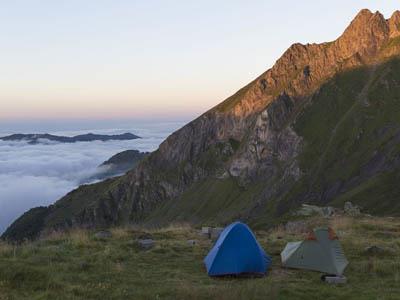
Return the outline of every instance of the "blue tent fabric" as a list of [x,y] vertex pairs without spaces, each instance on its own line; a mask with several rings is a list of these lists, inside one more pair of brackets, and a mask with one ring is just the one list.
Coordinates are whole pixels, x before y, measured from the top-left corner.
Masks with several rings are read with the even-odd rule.
[[244,274],[265,274],[271,263],[271,259],[265,252],[256,239],[255,236],[251,230],[247,225],[240,222],[234,222],[225,228],[221,234],[213,247],[205,258],[204,262],[209,276],[237,275]]

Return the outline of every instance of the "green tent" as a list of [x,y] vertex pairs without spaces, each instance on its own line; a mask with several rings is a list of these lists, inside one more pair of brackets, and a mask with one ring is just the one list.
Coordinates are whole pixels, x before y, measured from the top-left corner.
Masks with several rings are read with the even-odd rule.
[[332,229],[328,228],[317,228],[309,234],[306,240],[299,242],[291,242],[287,244],[285,248],[281,253],[282,266],[290,268],[306,269],[323,272],[330,274],[341,275],[348,264],[348,262],[344,254],[341,246],[336,235]]

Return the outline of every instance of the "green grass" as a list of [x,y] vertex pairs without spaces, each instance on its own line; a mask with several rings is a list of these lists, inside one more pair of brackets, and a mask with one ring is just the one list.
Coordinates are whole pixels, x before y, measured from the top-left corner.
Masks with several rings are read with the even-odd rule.
[[241,187],[235,179],[231,178],[220,179],[212,178],[211,179],[203,180],[196,183],[186,191],[178,198],[166,201],[149,214],[145,222],[152,224],[166,224],[169,222],[189,222],[196,225],[200,222],[211,224],[216,224],[220,222],[228,222],[233,219],[237,218],[241,218],[247,215],[248,210],[252,208],[257,195],[261,193],[263,183],[253,184],[249,188]]
[[[321,282],[319,273],[301,270],[290,270],[281,268],[279,255],[286,242],[301,239],[301,235],[284,231],[280,225],[271,231],[257,231],[256,235],[261,244],[272,257],[273,263],[267,277],[254,279],[239,279],[235,278],[215,279],[207,277],[202,261],[212,245],[210,241],[201,237],[195,229],[185,226],[178,226],[149,231],[138,228],[116,228],[112,230],[114,236],[108,240],[99,240],[94,238],[92,231],[76,230],[65,233],[55,233],[46,238],[19,246],[0,244],[0,299],[195,299],[364,299],[397,299],[400,292],[400,219],[376,218],[356,218],[338,217],[330,220],[312,218],[307,220],[310,227],[327,224],[334,227],[341,239],[346,255],[350,262],[345,274],[349,280],[346,285],[334,286]],[[156,247],[147,251],[140,250],[135,241],[139,236],[150,235],[156,240]],[[362,250],[369,245],[378,245],[392,250],[377,256],[366,256]],[[199,242],[194,247],[187,244],[187,239],[195,239]]]

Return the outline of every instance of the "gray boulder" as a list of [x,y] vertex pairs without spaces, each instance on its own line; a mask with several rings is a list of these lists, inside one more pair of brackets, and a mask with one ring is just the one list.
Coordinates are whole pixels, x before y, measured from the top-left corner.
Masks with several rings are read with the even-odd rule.
[[323,277],[323,281],[330,284],[346,284],[347,282],[347,278],[344,276],[340,276],[328,275]]
[[357,216],[361,214],[361,212],[360,207],[352,204],[351,202],[347,201],[344,205],[344,211],[346,215],[353,216]]
[[334,208],[329,206],[327,207],[321,207],[313,205],[306,204],[302,204],[301,208],[297,211],[296,215],[305,216],[309,216],[317,214],[318,215],[326,217],[330,217],[334,215],[335,214],[335,210]]
[[213,241],[214,240],[218,239],[220,235],[224,229],[225,228],[219,227],[215,227],[217,228],[212,228],[210,232],[210,237]]
[[187,244],[190,246],[193,246],[197,244],[197,241],[195,240],[187,240]]
[[152,239],[140,239],[137,241],[140,248],[144,250],[147,250],[153,248],[155,244],[155,241]]
[[207,238],[210,238],[211,228],[212,227],[202,227],[201,234],[203,236]]

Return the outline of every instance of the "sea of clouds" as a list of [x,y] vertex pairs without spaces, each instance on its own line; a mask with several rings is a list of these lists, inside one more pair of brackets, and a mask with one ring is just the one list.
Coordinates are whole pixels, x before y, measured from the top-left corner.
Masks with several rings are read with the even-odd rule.
[[[164,122],[162,123],[148,123],[122,128],[64,131],[57,131],[45,130],[49,133],[70,136],[91,132],[105,134],[115,134],[130,132],[138,135],[143,138],[129,141],[85,142],[66,144],[43,141],[43,143],[32,145],[25,142],[8,142],[0,141],[0,234],[18,217],[23,213],[33,207],[44,206],[51,204],[97,172],[97,167],[116,153],[130,149],[136,149],[142,151],[154,151],[167,136],[183,125],[182,122]],[[0,132],[0,137],[12,132]],[[26,133],[38,133],[36,132],[22,132]]]

